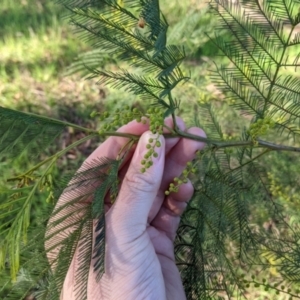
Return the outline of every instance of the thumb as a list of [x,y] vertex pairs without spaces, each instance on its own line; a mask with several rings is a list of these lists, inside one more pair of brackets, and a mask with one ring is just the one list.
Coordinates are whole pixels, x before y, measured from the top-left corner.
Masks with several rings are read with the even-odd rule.
[[[115,225],[118,224],[122,230],[133,233],[141,230],[144,231],[147,225],[148,217],[150,210],[157,195],[161,182],[164,170],[165,150],[165,141],[163,136],[154,135],[149,130],[141,136],[127,172],[123,180],[117,200],[112,208],[112,212]],[[142,173],[142,160],[151,161],[153,164]],[[145,155],[152,149],[158,154],[147,159],[145,159]],[[154,146],[156,141],[160,143],[160,147]],[[146,145],[151,145],[151,147]]]

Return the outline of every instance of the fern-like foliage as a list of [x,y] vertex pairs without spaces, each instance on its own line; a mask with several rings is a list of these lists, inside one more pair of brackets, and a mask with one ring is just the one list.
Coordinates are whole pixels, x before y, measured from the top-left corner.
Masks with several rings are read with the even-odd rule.
[[[284,277],[291,281],[298,282],[300,278],[296,273],[299,248],[296,244],[300,234],[287,221],[283,207],[275,202],[269,189],[265,168],[256,161],[269,151],[240,148],[236,151],[216,150],[204,152],[195,184],[197,189],[193,199],[185,213],[178,231],[176,252],[188,299],[214,299],[225,295],[229,298],[238,296],[243,297],[248,282],[236,270],[237,265],[254,273],[269,267],[268,262],[273,261]],[[213,78],[223,92],[233,103],[233,107],[244,114],[252,116],[253,123],[260,119],[271,118],[275,123],[275,130],[287,139],[291,134],[296,141],[299,133],[300,81],[296,71],[299,66],[299,41],[295,29],[299,22],[299,1],[286,1],[248,1],[242,5],[228,1],[212,1],[211,8],[221,21],[217,29],[223,35],[216,35],[213,41],[230,61],[230,66],[218,66]],[[211,138],[222,140],[224,136],[214,111],[213,104],[199,108],[198,124],[203,126]],[[265,211],[270,218],[278,221],[281,234],[274,231],[267,232],[262,228],[254,227],[248,219],[253,217],[254,206],[257,212]],[[240,140],[251,139],[251,129],[241,133]],[[282,231],[288,235],[286,240],[282,235]],[[231,35],[226,36],[224,29]]]
[[[153,101],[153,104],[157,104],[165,108],[169,115],[176,103],[170,98],[170,94],[177,84],[188,79],[182,72],[180,68],[181,63],[185,57],[185,53],[183,47],[167,44],[167,33],[168,25],[165,18],[159,8],[159,1],[125,1],[123,6],[119,5],[117,1],[108,1],[103,1],[100,8],[96,1],[75,3],[68,1],[60,1],[70,9],[72,18],[71,22],[79,28],[83,30],[83,38],[93,43],[95,47],[99,47],[122,61],[129,61],[132,66],[140,69],[144,76],[133,74],[125,70],[120,70],[119,74],[113,74],[109,72],[96,69],[88,56],[86,56],[83,62],[90,72],[92,77],[99,78],[99,82],[112,83],[116,87],[124,87],[135,94]],[[147,28],[139,28],[138,23],[141,18],[146,22]]]
[[24,151],[28,151],[33,156],[37,156],[42,151],[51,145],[52,141],[60,135],[66,126],[59,123],[36,116],[14,111],[6,108],[0,107],[0,123],[1,121],[0,134],[1,138],[0,143],[0,158],[6,157],[11,158],[17,157]]
[[[296,0],[252,0],[235,3],[224,0],[211,1],[211,10],[221,23],[211,39],[229,60],[229,64],[217,65],[213,80],[246,126],[230,141],[218,119],[218,105],[212,102],[195,108],[195,123],[206,131],[208,146],[196,159],[197,171],[193,178],[195,193],[181,220],[175,243],[175,255],[188,299],[236,299],[245,298],[248,283],[253,283],[270,288],[266,282],[254,282],[253,278],[244,277],[243,273],[258,273],[276,266],[276,270],[288,284],[300,284],[299,265],[300,260],[299,229],[286,215],[285,207],[278,203],[268,176],[265,160],[275,150],[296,150],[299,142],[300,105],[299,57],[300,35],[296,31],[300,23],[300,2]],[[68,126],[86,131],[87,136],[48,158],[25,173],[10,179],[17,183],[14,189],[1,187],[0,218],[0,267],[11,274],[16,281],[12,289],[4,295],[4,299],[23,299],[30,294],[39,299],[58,299],[68,270],[74,258],[78,260],[75,291],[78,299],[87,299],[87,288],[91,261],[98,281],[104,273],[105,237],[105,200],[110,195],[114,197],[118,194],[118,174],[124,155],[114,159],[100,159],[84,165],[69,177],[53,183],[51,179],[52,169],[59,157],[86,140],[99,136],[98,132],[60,121],[0,108],[0,154],[5,160],[16,157],[26,148],[34,155],[44,149]],[[159,6],[159,0],[88,0],[59,0],[70,12],[72,22],[81,34],[81,38],[93,44],[94,50],[82,56],[83,60],[73,65],[75,71],[85,68],[90,77],[119,89],[124,89],[140,97],[147,106],[155,105],[174,118],[180,103],[172,96],[173,89],[187,80],[180,66],[185,57],[184,47],[168,43],[168,23]],[[50,195],[56,206],[40,216],[40,229],[29,229],[31,208],[35,195],[46,186],[50,188]],[[116,71],[102,69],[104,53],[125,64]],[[260,215],[276,221],[276,227],[263,228]],[[285,293],[298,298],[300,293],[291,289]],[[176,128],[178,136],[189,138]],[[273,141],[285,143],[286,147]],[[276,285],[273,290],[280,291]]]
[[216,81],[220,83],[220,87],[236,101],[234,107],[259,118],[269,117],[275,120],[277,132],[291,134],[295,139],[299,134],[299,120],[300,114],[299,107],[299,79],[297,75],[299,68],[299,35],[295,29],[299,24],[298,1],[249,1],[244,5],[236,5],[229,1],[217,1],[213,8],[219,16],[221,21],[218,29],[227,29],[232,36],[230,40],[225,40],[220,36],[216,36],[215,43],[230,60],[233,66],[229,68],[218,67]]

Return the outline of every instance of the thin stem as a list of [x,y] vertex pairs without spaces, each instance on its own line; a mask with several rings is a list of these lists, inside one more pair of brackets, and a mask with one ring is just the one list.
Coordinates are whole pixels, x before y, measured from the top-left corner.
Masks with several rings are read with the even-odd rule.
[[299,147],[295,147],[275,144],[270,142],[259,139],[256,141],[235,141],[225,142],[212,140],[192,134],[178,130],[176,134],[164,134],[164,138],[182,137],[198,141],[204,142],[207,144],[213,145],[217,148],[239,147],[258,147],[267,148],[272,150],[283,151],[300,152],[300,148]]
[[64,149],[49,157],[36,165],[29,170],[25,173],[21,175],[7,179],[7,181],[19,180],[20,179],[31,174],[43,165],[54,159],[57,159],[64,154],[70,150],[78,146],[79,145],[95,136],[95,134],[91,134],[73,143]]
[[[166,138],[170,138],[181,137],[203,142],[209,145],[211,145],[218,149],[222,148],[235,147],[258,147],[267,148],[272,150],[283,151],[300,152],[300,147],[295,147],[275,144],[270,142],[258,139],[256,142],[252,141],[235,141],[225,142],[213,140],[182,131],[178,129],[174,129],[177,133],[172,133],[162,134]],[[109,132],[98,133],[100,132],[94,132],[79,140],[73,143],[64,149],[42,161],[23,174],[7,179],[7,181],[19,180],[24,177],[28,176],[43,165],[50,161],[54,158],[58,158],[70,150],[74,148],[88,140],[96,136],[115,136],[128,138],[132,140],[132,142],[137,142],[141,136],[127,133],[115,132],[107,131]]]
[[102,132],[104,133],[100,132],[102,133],[97,132],[97,135],[104,136],[112,136],[123,137],[131,139],[135,141],[138,141],[140,137],[141,136],[133,134],[117,132],[113,131],[108,131],[106,132]]
[[266,150],[259,154],[255,157],[243,164],[242,164],[239,166],[233,169],[232,169],[225,174],[226,175],[227,175],[235,171],[240,169],[256,160],[260,157],[273,150],[267,149]]
[[95,130],[87,128],[71,123],[65,121],[57,120],[59,119],[50,118],[45,116],[32,113],[30,113],[26,112],[26,115],[29,116],[30,116],[43,120],[67,127],[67,126],[80,130],[89,134],[94,133],[98,133],[97,130]]
[[163,127],[169,130],[170,132],[171,133],[176,134],[175,130],[172,128],[164,124]]
[[121,158],[121,156],[124,151],[124,155],[122,157],[123,159],[124,157],[128,152],[131,148],[133,146],[134,142],[133,140],[130,140],[120,149],[118,154],[116,160],[120,160]]
[[294,27],[292,27],[292,28],[287,39],[286,43],[281,39],[282,44],[283,42],[283,49],[279,62],[277,63],[277,67],[273,78],[270,84],[270,85],[266,99],[263,109],[263,113],[264,115],[267,108],[267,106],[270,101],[271,95],[272,95],[273,87],[275,86],[279,73],[280,68],[282,67],[282,63],[290,40],[294,29]]

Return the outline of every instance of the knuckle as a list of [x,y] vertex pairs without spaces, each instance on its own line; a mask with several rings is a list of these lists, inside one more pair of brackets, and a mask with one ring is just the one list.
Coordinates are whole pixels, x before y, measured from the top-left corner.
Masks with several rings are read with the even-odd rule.
[[151,176],[150,172],[142,173],[138,171],[136,172],[127,172],[124,179],[124,182],[130,191],[131,191],[152,192],[155,188],[157,184],[157,182],[155,178],[155,176]]

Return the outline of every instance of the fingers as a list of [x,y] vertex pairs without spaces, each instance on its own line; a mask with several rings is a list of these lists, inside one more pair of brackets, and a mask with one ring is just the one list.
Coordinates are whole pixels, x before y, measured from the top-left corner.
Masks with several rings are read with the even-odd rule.
[[[165,170],[161,188],[164,192],[168,187],[170,182],[172,182],[174,178],[179,176],[185,168],[187,164],[187,162],[192,161],[195,157],[197,151],[202,149],[205,147],[205,143],[184,138],[182,138],[178,143],[172,150],[166,158]],[[202,129],[196,127],[192,127],[185,132],[203,137],[207,137]]]
[[[165,140],[165,155],[167,155],[178,142],[179,142],[180,138],[176,137],[174,138],[169,138]],[[132,157],[133,151],[131,151],[131,155],[129,154],[126,162],[120,170],[119,172],[119,176],[121,180],[124,178],[130,164],[130,158]],[[176,122],[179,128],[184,131],[186,127],[182,119],[178,117],[176,117]],[[165,125],[166,125],[171,128],[173,128],[174,127],[172,118],[170,117],[165,120]],[[169,133],[169,129],[168,131],[165,127],[164,129],[164,133]]]
[[[60,206],[77,198],[80,203],[84,202],[89,203],[92,201],[94,192],[101,182],[99,176],[100,171],[99,167],[104,163],[103,159],[115,159],[121,150],[129,140],[129,138],[112,136],[114,137],[110,137],[95,150],[83,163],[70,182],[58,201],[57,206]],[[140,135],[148,129],[148,125],[147,125],[133,121],[118,129],[118,132],[129,133],[131,134]],[[123,164],[131,157],[135,147],[131,147],[128,154],[125,158]]]
[[[86,210],[89,206],[93,198],[93,194],[97,186],[99,186],[99,175],[97,167],[97,162],[103,158],[115,159],[122,148],[128,142],[128,138],[118,137],[110,137],[93,152],[84,162],[60,197],[56,205],[53,213],[48,223],[47,237],[50,237],[45,244],[47,248],[50,248],[54,242],[58,245],[69,235],[76,230],[76,224],[87,212]],[[118,130],[119,132],[123,132],[140,135],[148,129],[148,125],[146,125],[132,121]],[[48,252],[48,257],[50,262],[51,257],[56,257],[58,252],[60,251],[61,246],[57,246],[52,252]],[[87,171],[86,174],[82,172]],[[64,216],[70,216],[67,218]],[[57,232],[55,236],[53,234]],[[131,150],[133,153],[134,149]]]
[[[119,178],[121,182],[122,182],[128,170],[131,161],[130,160],[132,156],[133,152],[132,150],[127,156],[127,161],[124,163],[119,172]],[[177,137],[175,138],[171,138],[165,139],[165,155],[167,155],[179,141],[181,139]],[[185,124],[181,118],[177,117],[176,118],[176,123],[179,128],[183,131],[186,129]],[[109,196],[108,195],[105,199],[105,206],[106,212],[109,210],[112,205],[111,200]],[[165,121],[165,125],[166,125],[171,128],[174,128],[173,119],[169,116]],[[164,133],[168,133],[170,132],[168,129],[164,128]]]
[[[167,197],[165,197],[158,213],[152,212],[153,219],[151,219],[151,225],[165,232],[169,238],[173,240],[175,238],[181,215],[186,207],[186,204],[193,195],[193,189],[192,184],[189,182],[180,186],[178,193],[172,193]],[[168,188],[169,184],[173,181],[174,177],[179,177],[186,166],[187,162],[193,160],[197,151],[203,149],[205,145],[204,143],[187,139],[181,139],[170,152],[166,159],[164,174],[161,186],[159,190],[160,195],[164,195],[164,191]],[[204,137],[207,135],[199,128],[194,127],[187,130],[187,132]]]
[[[152,222],[159,210],[165,198],[165,192],[168,188],[171,181],[172,183],[174,178],[179,176],[185,168],[188,161],[193,160],[195,156],[197,151],[204,148],[205,144],[202,142],[181,138],[179,142],[175,145],[166,157],[166,160],[164,174],[160,188],[156,199],[152,209],[149,215],[149,222]],[[204,132],[200,128],[194,127],[187,130],[187,132],[204,137],[206,136]]]
[[147,220],[149,212],[160,186],[163,173],[165,160],[165,141],[162,135],[158,137],[161,144],[160,147],[155,148],[155,150],[158,154],[158,158],[152,157],[153,165],[143,173],[141,171],[141,161],[148,150],[146,147],[150,138],[155,138],[158,136],[152,134],[148,131],[141,136],[127,172],[123,180],[121,188],[117,199],[114,205],[108,213],[115,227],[118,227],[118,232],[122,232],[121,236],[131,239],[135,239],[146,230]]
[[178,228],[180,221],[180,217],[184,211],[187,205],[187,202],[191,199],[194,190],[192,185],[190,181],[188,183],[184,184],[179,187],[179,191],[176,193],[172,193],[167,197],[165,199],[162,206],[158,213],[154,219],[151,223],[151,225],[160,231],[165,233],[169,239],[173,242],[176,236],[176,232]]
[[[116,159],[117,155],[124,145],[125,146],[129,139],[124,137],[120,137],[112,136],[114,137],[110,137],[95,150],[85,161],[83,165],[86,163],[89,164],[95,160],[96,160],[102,157],[106,157],[112,159]],[[140,135],[146,131],[150,127],[146,124],[139,123],[134,120],[134,121],[131,122],[123,126],[117,130],[119,132]],[[131,149],[131,155],[134,151],[134,149]]]
[[163,206],[167,209],[169,214],[173,216],[181,216],[181,215],[184,211],[186,207],[188,202],[191,198],[193,196],[194,190],[192,183],[189,180],[188,182],[179,186],[179,190],[175,193],[171,193],[170,195],[166,197],[163,203]]

